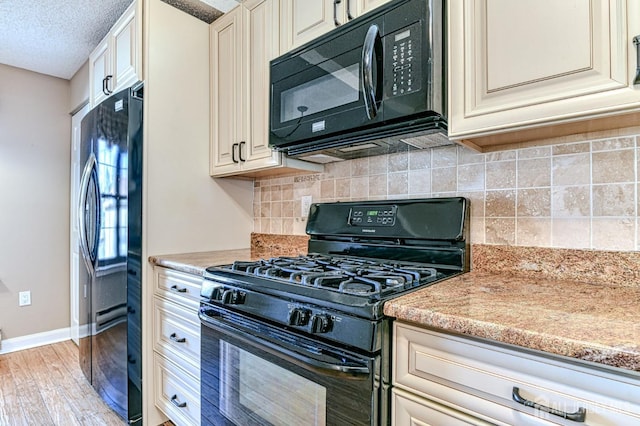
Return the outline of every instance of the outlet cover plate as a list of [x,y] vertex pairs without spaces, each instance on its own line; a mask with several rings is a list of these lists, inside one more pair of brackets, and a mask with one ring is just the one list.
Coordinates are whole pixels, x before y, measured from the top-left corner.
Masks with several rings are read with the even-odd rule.
[[26,306],[31,305],[31,292],[29,291],[21,291],[23,292],[19,292],[19,306]]

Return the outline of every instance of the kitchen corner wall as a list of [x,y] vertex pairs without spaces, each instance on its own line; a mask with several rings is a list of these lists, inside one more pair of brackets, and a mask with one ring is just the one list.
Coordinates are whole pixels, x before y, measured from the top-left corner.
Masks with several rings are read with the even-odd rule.
[[257,179],[254,184],[254,232],[303,235],[306,223],[301,210],[301,196],[311,195],[313,202],[459,196],[468,197],[471,202],[471,243],[626,251],[640,249],[638,183],[640,179],[640,134],[494,152],[482,154],[458,145],[351,160],[327,164],[324,173]]

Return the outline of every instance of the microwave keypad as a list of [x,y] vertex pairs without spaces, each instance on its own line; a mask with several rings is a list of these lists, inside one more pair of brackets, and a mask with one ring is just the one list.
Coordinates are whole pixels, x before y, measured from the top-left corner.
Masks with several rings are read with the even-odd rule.
[[392,35],[393,44],[391,49],[392,61],[392,77],[391,96],[399,96],[411,93],[420,90],[420,48],[421,26],[419,22]]

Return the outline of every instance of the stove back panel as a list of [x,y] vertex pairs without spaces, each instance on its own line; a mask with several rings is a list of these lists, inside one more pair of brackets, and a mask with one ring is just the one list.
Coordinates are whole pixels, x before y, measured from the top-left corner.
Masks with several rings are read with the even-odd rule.
[[421,245],[426,241],[455,243],[460,242],[464,243],[468,220],[468,200],[462,197],[442,198],[348,202],[313,204],[310,209],[306,232],[312,238],[353,237],[376,240],[402,240],[402,244],[411,244],[411,240],[420,240]]

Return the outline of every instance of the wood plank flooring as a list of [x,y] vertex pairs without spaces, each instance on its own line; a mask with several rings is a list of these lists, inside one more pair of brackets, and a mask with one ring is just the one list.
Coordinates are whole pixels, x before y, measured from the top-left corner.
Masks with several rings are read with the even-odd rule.
[[73,342],[67,341],[51,345],[0,355],[0,426],[57,426],[61,425],[114,426],[121,426],[127,424],[101,400],[82,374],[78,362],[78,350]]

